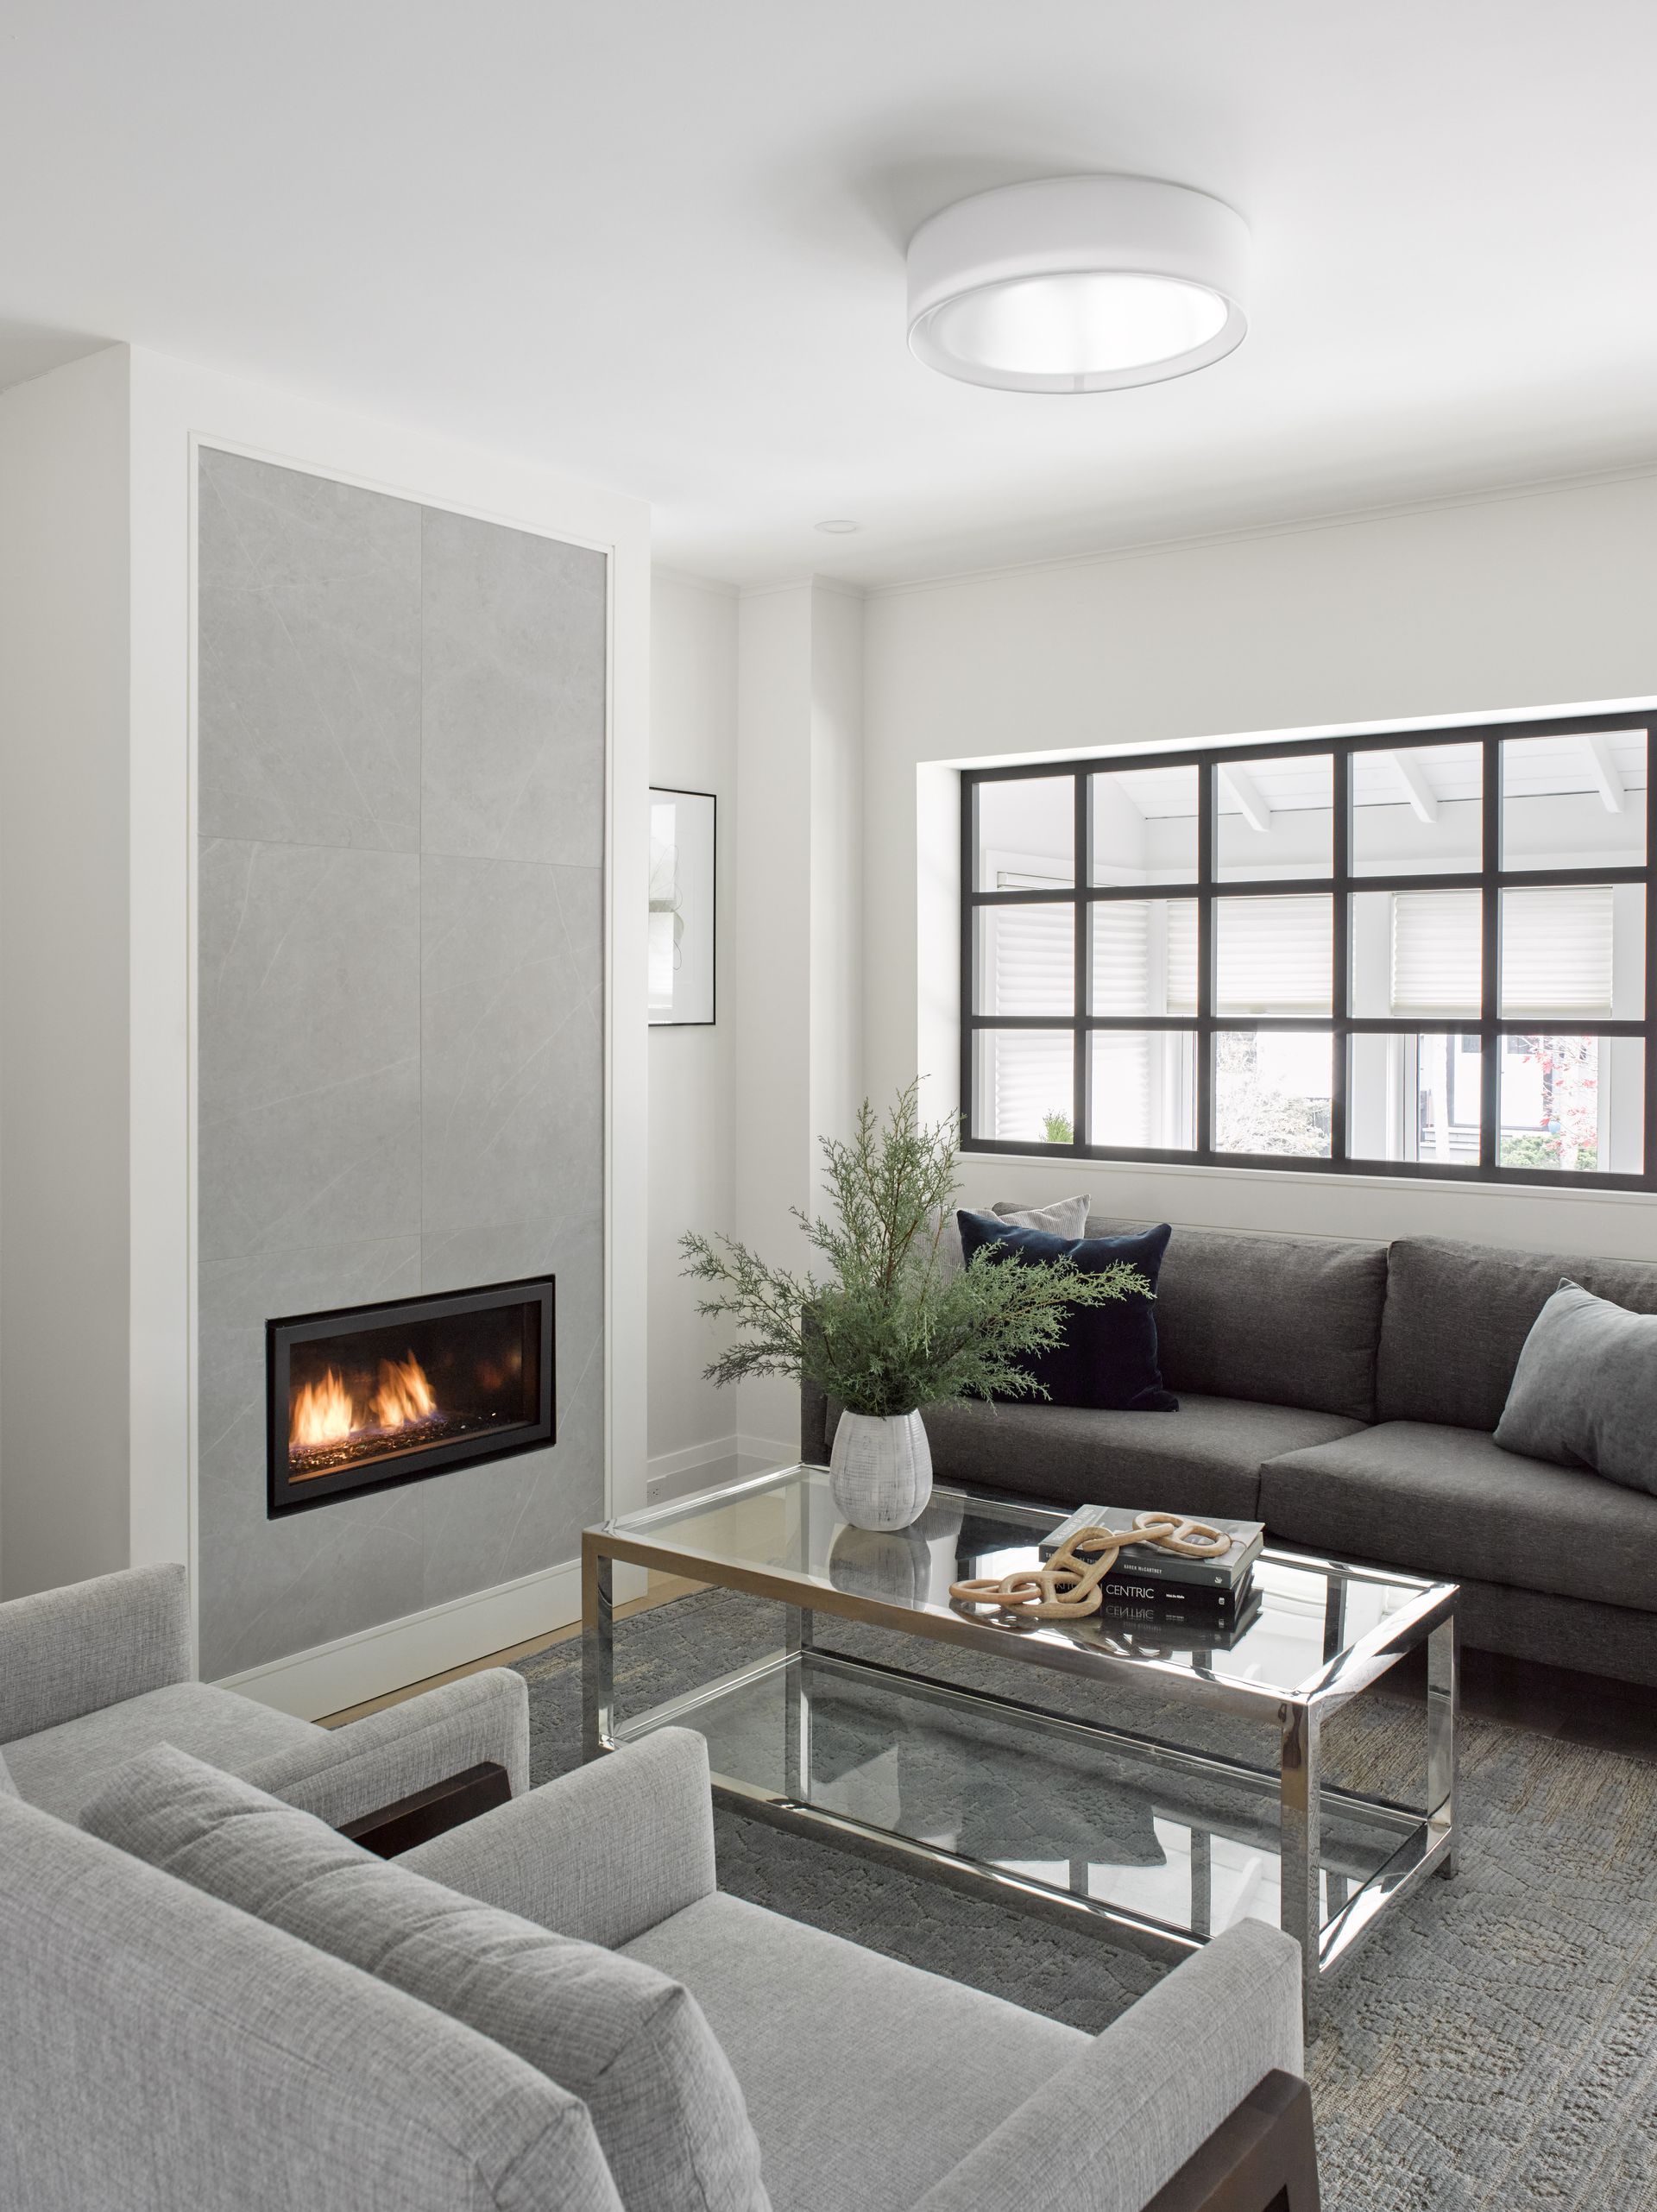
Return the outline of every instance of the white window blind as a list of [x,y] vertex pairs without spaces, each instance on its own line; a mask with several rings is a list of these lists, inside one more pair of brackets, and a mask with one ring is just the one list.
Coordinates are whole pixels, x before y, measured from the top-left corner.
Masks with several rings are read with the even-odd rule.
[[1035,1030],[980,1031],[980,1099],[990,1104],[993,1125],[987,1133],[1000,1140],[1049,1141],[1045,1118],[1056,1113],[1068,1119],[1073,1112],[1074,1049],[1070,1033]]
[[1395,894],[1392,903],[1390,1012],[1396,1016],[1476,1018],[1481,1009],[1482,948],[1482,902],[1477,892],[1430,891]]
[[1613,1007],[1614,891],[1610,885],[1570,885],[1503,892],[1501,915],[1502,962],[1501,1006],[1503,1018],[1545,1016],[1574,1018],[1611,1016]]
[[1112,901],[1095,908],[1093,917],[1093,1011],[1099,1015],[1126,1016],[1161,1010],[1153,1007],[1150,946],[1151,915],[1146,901]]
[[[990,1010],[1003,1015],[1073,1015],[1075,999],[1074,908],[1065,905],[1028,905],[994,910],[991,944]],[[1024,1031],[986,1037],[989,1081],[980,1092],[991,1101],[994,1136],[1004,1141],[1049,1141],[1046,1117],[1056,1113],[1069,1117],[1073,1111],[1074,1049],[1069,1035]],[[1001,867],[993,873],[996,889],[1056,889],[1057,879]]]
[[1333,901],[1324,897],[1225,898],[1216,904],[1216,1006],[1220,1014],[1328,1015],[1333,1005]]
[[991,1010],[1004,1016],[1055,1014],[1068,1018],[1074,1010],[1075,993],[1073,909],[1068,904],[1012,906],[994,910],[987,948],[992,962]]
[[1194,899],[1164,902],[1167,934],[1167,1011],[1171,1015],[1197,1013],[1198,907]]
[[1148,901],[1127,900],[1100,904],[1093,911],[1093,1012],[1127,1018],[1137,1014],[1195,1014],[1197,903],[1189,899]]

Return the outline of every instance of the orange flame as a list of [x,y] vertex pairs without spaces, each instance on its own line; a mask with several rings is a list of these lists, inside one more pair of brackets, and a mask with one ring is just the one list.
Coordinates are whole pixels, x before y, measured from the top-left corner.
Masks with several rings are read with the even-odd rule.
[[301,1384],[293,1396],[290,1412],[290,1447],[307,1448],[343,1442],[361,1428],[394,1430],[424,1421],[438,1409],[434,1392],[419,1362],[411,1351],[401,1361],[380,1361],[378,1385],[368,1404],[359,1405],[342,1375],[331,1365],[321,1381]]
[[355,1421],[352,1399],[340,1374],[330,1366],[322,1382],[303,1384],[294,1396],[291,1408],[290,1446],[314,1446],[343,1440],[350,1435]]
[[384,1428],[393,1428],[426,1418],[437,1409],[436,1396],[419,1362],[411,1351],[400,1362],[381,1361],[379,1370],[379,1386],[371,1407],[374,1424]]

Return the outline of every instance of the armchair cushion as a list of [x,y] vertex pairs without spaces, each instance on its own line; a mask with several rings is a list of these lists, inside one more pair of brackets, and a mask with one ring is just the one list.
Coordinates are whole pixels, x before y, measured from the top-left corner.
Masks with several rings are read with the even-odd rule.
[[325,1743],[328,1732],[230,1692],[192,1682],[183,1682],[147,1692],[7,1744],[3,1752],[21,1797],[73,1823],[83,1807],[128,1761],[158,1744],[168,1743],[232,1772],[318,1740]]
[[186,1568],[166,1565],[122,1571],[0,1604],[0,1743],[34,1735],[111,1705],[189,1680],[193,1672]]
[[501,2045],[586,2103],[622,2201],[631,2212],[768,2212],[753,2136],[736,2080],[692,1996],[666,1976],[590,1945],[563,1938],[369,1855],[314,1818],[165,1747],[132,1762],[85,1811],[82,1825],[195,1887],[389,1982]]
[[[682,1981],[699,2000],[740,2082],[761,2149],[774,2212],[904,2212],[982,2137],[1092,2046],[1081,2032],[723,1894],[709,1897],[627,1944],[627,1954]],[[1049,2150],[1025,2167],[1023,2212],[1050,2200],[1038,2184],[1043,2173],[1063,2177],[1068,2161]],[[1068,2190],[1055,2185],[1050,2202],[1069,2205]],[[1068,2123],[1086,2131],[1085,2114]]]
[[339,1827],[488,1761],[505,1767],[514,1797],[527,1787],[529,1744],[528,1690],[521,1675],[497,1667],[452,1682],[334,1730],[306,1726],[305,1734],[252,1763],[237,1763],[233,1769],[251,1785]]

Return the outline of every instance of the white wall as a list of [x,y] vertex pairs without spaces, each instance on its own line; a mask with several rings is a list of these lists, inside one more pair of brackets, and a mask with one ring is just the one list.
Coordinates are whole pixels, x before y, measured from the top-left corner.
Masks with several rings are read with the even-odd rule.
[[[845,1135],[862,1088],[862,607],[857,596],[818,578],[742,595],[738,628],[738,848],[734,1096],[736,1232],[771,1261],[803,1270],[812,1257],[790,1212],[816,1205],[821,1137]],[[740,1421],[747,1436],[783,1446],[798,1435],[797,1390],[778,1380],[742,1385]]]
[[[955,778],[939,765],[1053,752],[1082,754],[1204,740],[1645,702],[1657,696],[1657,479],[1646,476],[1278,533],[885,589],[870,595],[864,614],[865,805],[863,931],[868,947],[863,1055],[868,1088],[882,1099],[921,1070],[935,1108],[955,1103]],[[974,1201],[1091,1188],[1099,1210],[1205,1223],[1367,1235],[1439,1233],[1635,1257],[1657,1257],[1657,1200],[1309,1175],[1003,1159],[967,1164],[966,1195]]]
[[648,1180],[649,1316],[648,1447],[652,1480],[672,1483],[736,1455],[738,1408],[734,1393],[716,1391],[702,1373],[719,1347],[714,1331],[695,1311],[699,1289],[682,1277],[678,1239],[687,1230],[729,1232],[734,1222],[734,1133],[731,1112],[735,1018],[734,951],[737,598],[733,590],[658,570],[652,577],[650,777],[653,785],[714,792],[717,800],[715,1020],[712,1026],[658,1026],[650,1030]]
[[80,361],[0,396],[0,1595],[16,1596],[124,1566],[128,1554],[127,779],[128,404],[124,356],[117,350]]

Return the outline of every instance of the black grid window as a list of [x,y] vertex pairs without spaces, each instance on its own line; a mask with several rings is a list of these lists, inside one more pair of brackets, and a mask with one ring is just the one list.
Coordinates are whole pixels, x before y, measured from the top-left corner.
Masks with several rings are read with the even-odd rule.
[[1648,717],[1612,715],[1000,767],[962,773],[961,1091],[966,1149],[1629,1188],[1657,1188],[1657,1087],[1648,1070],[1657,980],[1657,790],[1648,772]]

